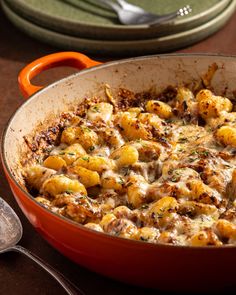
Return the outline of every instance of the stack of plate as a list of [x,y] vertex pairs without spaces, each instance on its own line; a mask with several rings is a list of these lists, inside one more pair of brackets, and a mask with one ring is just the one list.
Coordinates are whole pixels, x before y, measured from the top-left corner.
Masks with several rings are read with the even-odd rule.
[[177,18],[176,20],[163,24],[158,27],[148,27],[147,25],[127,26],[119,24],[117,17],[111,10],[101,5],[95,0],[55,0],[51,1],[43,0],[3,0],[2,5],[3,9],[9,19],[18,27],[27,34],[44,42],[55,45],[66,50],[78,50],[87,53],[99,55],[128,56],[167,52],[175,50],[197,42],[219,30],[225,24],[235,11],[236,5],[236,0],[174,0],[129,0],[129,2],[138,5],[151,12],[160,14],[171,12],[189,4],[192,8],[192,13],[186,16]]

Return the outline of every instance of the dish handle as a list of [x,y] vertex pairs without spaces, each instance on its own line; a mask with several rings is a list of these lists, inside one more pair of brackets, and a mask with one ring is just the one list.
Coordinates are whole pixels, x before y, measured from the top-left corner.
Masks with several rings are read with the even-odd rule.
[[80,70],[92,67],[100,64],[100,62],[91,59],[85,55],[77,52],[59,52],[42,57],[32,62],[22,69],[18,77],[18,82],[20,90],[24,97],[27,98],[44,87],[45,86],[38,86],[31,84],[31,80],[40,73],[48,69],[57,67],[62,66],[67,66],[74,67]]

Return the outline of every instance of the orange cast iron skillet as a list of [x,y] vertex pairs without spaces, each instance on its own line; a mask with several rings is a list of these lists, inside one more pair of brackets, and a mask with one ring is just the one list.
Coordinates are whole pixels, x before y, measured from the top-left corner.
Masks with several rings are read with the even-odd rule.
[[[215,89],[219,92],[227,88],[229,93],[235,89],[236,67],[236,58],[228,56],[200,55],[169,55],[142,57],[112,62],[102,65],[79,53],[71,52],[63,52],[54,54],[38,59],[24,68],[19,75],[19,85],[24,97],[30,97],[15,113],[10,120],[2,138],[1,156],[5,172],[12,191],[20,207],[28,219],[41,235],[55,248],[75,262],[89,269],[99,273],[128,283],[171,291],[190,291],[194,292],[223,289],[236,286],[235,270],[236,260],[236,246],[208,247],[193,247],[146,243],[117,237],[93,231],[63,217],[59,216],[44,208],[27,192],[21,184],[21,178],[19,162],[26,145],[23,137],[33,133],[37,125],[41,122],[45,124],[45,119],[55,116],[81,101],[85,96],[101,92],[101,85],[108,83],[114,91],[121,86],[136,92],[148,89],[154,85],[161,89],[170,84],[199,80],[201,75],[207,71],[209,65],[216,61],[218,69],[212,82]],[[83,71],[63,79],[41,90],[42,87],[32,85],[30,81],[34,76],[47,69],[62,65],[75,67]]]

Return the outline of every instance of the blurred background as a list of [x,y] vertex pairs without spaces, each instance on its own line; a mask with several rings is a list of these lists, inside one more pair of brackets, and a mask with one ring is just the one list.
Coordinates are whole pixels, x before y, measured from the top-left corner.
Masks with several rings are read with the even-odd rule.
[[[154,14],[163,15],[177,11],[182,8],[191,7],[191,12],[185,15],[166,21],[155,26],[151,26],[148,22],[143,24],[122,25],[116,13],[110,6],[105,4],[100,0],[53,0],[48,1],[44,0],[2,0],[2,7],[3,11],[12,24],[27,35],[40,41],[57,47],[64,50],[75,50],[99,56],[124,57],[168,52],[183,48],[198,42],[218,31],[227,23],[234,13],[236,5],[236,0],[201,0],[197,1],[193,0],[130,0],[131,3],[139,6],[147,12]],[[140,20],[138,12],[136,17]],[[114,3],[115,0],[107,0]]]

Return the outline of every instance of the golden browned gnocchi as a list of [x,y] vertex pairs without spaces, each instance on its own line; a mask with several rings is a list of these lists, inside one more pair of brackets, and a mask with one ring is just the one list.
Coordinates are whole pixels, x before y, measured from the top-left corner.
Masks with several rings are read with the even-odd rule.
[[110,157],[114,160],[117,166],[120,167],[131,165],[137,162],[139,157],[139,154],[137,150],[134,146],[128,145],[126,145],[122,147],[118,149],[117,149],[112,153]]
[[91,147],[94,147],[98,142],[98,138],[97,133],[96,133],[88,127],[86,126],[80,126],[78,127],[69,127],[65,129],[62,133],[61,140],[61,142],[70,145],[74,143],[79,143],[87,150],[91,149]]
[[197,98],[199,110],[200,115],[205,119],[207,119],[213,117],[217,117],[221,114],[220,113],[224,111],[229,112],[231,111],[233,106],[231,101],[227,98],[219,96],[215,96],[210,90],[201,90],[197,95],[196,99]]
[[45,167],[50,168],[56,170],[58,170],[67,165],[66,161],[62,158],[58,156],[49,156],[49,157],[45,159],[44,164]]
[[153,113],[159,116],[160,118],[165,119],[169,119],[172,115],[172,108],[167,104],[163,102],[155,100],[149,100],[146,105],[146,109],[148,112]]
[[38,150],[24,170],[24,176],[28,190],[42,206],[83,225],[90,230],[144,242],[197,246],[220,246],[226,244],[236,244],[236,117],[234,101],[218,93],[214,93],[208,89],[202,89],[197,92],[186,87],[169,88],[160,94],[133,94],[129,91],[124,91],[116,96],[111,95],[110,88],[106,86],[107,99],[95,97],[78,106],[77,110],[62,115],[58,130],[60,130],[54,142]]
[[78,165],[76,165],[71,168],[71,172],[77,175],[78,175],[78,180],[86,187],[92,187],[100,184],[100,178],[99,174],[95,171],[90,170]]
[[79,193],[83,195],[86,195],[87,193],[85,188],[84,185],[77,180],[75,179],[71,179],[63,175],[55,175],[44,182],[42,186],[42,192],[47,195],[54,197],[62,193]]
[[229,126],[223,126],[219,128],[216,133],[216,136],[219,141],[226,146],[229,146],[236,147],[236,128]]

